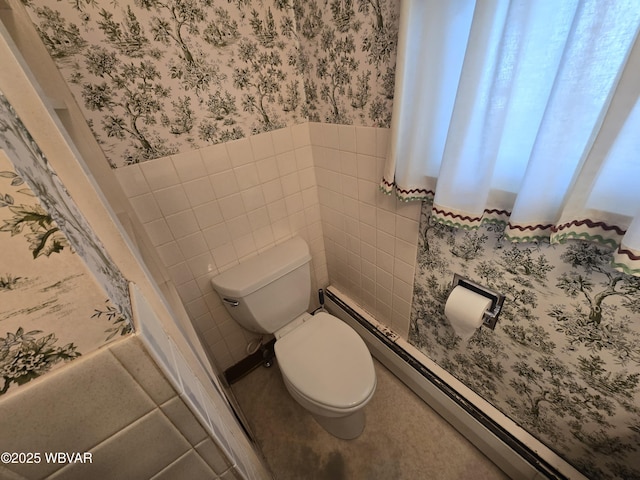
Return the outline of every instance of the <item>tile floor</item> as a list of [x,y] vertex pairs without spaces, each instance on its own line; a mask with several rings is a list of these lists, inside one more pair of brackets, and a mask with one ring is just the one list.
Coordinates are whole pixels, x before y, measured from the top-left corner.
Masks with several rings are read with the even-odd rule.
[[272,368],[259,367],[231,386],[246,416],[276,480],[356,480],[365,479],[384,480],[388,479],[469,480],[509,479],[504,473],[377,361],[375,362],[378,383],[375,395],[366,408],[367,425],[362,435],[355,440],[347,441],[338,439],[325,432],[306,411],[291,398],[284,385],[276,362]]

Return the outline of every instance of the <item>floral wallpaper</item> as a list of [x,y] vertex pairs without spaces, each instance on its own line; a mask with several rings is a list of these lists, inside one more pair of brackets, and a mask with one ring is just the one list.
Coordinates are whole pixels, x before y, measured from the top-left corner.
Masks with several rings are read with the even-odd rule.
[[390,125],[399,3],[392,0],[234,0],[118,0],[114,1],[84,0],[68,2],[53,0],[23,0],[42,39],[70,87],[111,164],[114,168],[280,128],[308,120],[381,126]]
[[[392,0],[150,0],[22,0],[41,37],[73,93],[112,167],[116,168],[308,121],[390,127],[400,1]],[[640,286],[637,279],[608,269],[608,252],[594,244],[571,241],[561,245],[506,243],[500,225],[487,225],[476,231],[459,231],[429,221],[427,209],[423,213],[409,341],[580,470],[589,478],[640,478],[640,393]],[[494,332],[483,328],[466,344],[460,343],[443,314],[444,306],[454,272],[504,293],[507,299]],[[104,308],[96,320],[110,314]]]
[[[108,258],[51,170],[41,152],[5,98],[0,92],[0,266],[0,396],[44,374],[53,368],[98,348],[111,339],[131,332],[128,298],[120,295],[126,284],[117,270],[109,262]],[[100,275],[94,276],[83,261],[91,262]],[[94,278],[109,278],[107,288],[98,284]],[[120,303],[113,305],[104,292],[109,291]]]
[[[459,230],[431,221],[428,205],[423,207],[409,341],[591,479],[640,479],[640,310],[640,279],[612,270],[609,266],[611,252],[594,243],[573,240],[561,245],[537,244],[514,244],[504,240],[504,225],[486,225],[475,231]],[[506,300],[494,331],[481,327],[465,345],[456,335],[444,315],[444,309],[454,272],[506,295]]]

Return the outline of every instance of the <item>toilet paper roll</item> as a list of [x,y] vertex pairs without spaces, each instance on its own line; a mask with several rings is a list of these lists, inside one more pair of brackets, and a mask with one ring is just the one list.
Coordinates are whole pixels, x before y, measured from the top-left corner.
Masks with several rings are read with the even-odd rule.
[[458,285],[454,288],[449,296],[445,305],[445,315],[457,334],[465,342],[469,340],[473,334],[483,323],[483,314],[491,307],[491,299]]

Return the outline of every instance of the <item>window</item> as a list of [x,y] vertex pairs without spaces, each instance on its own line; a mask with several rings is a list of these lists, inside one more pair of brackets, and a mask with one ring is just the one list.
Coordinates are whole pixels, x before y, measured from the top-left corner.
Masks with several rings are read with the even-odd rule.
[[530,241],[548,237],[554,242],[577,238],[599,241],[617,248],[616,268],[640,276],[640,225],[634,218],[640,214],[640,106],[640,44],[637,40],[640,23],[640,1],[603,2],[598,0],[485,0],[407,0],[402,5],[392,137],[392,148],[381,187],[405,200],[432,200],[432,218],[453,225],[472,229],[486,221],[507,222],[506,235],[516,241]]

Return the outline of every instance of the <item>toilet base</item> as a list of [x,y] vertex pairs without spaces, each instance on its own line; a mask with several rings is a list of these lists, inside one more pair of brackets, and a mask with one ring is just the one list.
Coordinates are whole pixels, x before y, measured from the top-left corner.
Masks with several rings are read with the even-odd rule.
[[364,409],[360,409],[353,413],[346,416],[338,417],[328,417],[319,415],[311,412],[312,415],[317,422],[330,434],[338,438],[346,440],[351,440],[356,438],[361,435],[364,430],[365,424],[365,418]]

